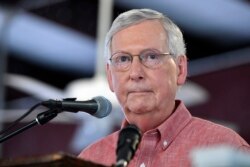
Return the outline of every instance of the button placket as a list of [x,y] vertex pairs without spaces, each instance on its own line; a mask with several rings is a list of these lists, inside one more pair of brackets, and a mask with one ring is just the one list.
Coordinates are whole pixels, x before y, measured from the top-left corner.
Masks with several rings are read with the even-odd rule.
[[145,167],[147,166],[143,163],[139,166],[141,167]]
[[162,149],[165,150],[168,146],[168,141],[166,140],[164,140],[162,144]]

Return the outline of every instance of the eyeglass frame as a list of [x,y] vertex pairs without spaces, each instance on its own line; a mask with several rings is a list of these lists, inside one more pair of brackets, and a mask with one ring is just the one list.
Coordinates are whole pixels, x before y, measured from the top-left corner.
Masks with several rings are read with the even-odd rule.
[[[142,51],[141,50],[140,54],[136,55],[133,55],[127,52],[120,51],[120,52],[113,53],[109,59],[107,60],[109,60],[109,64],[113,65],[113,68],[114,66],[116,70],[121,71],[125,71],[129,70],[133,61],[134,57],[138,56],[141,64],[148,68],[153,69],[158,67],[157,66],[158,65],[162,62],[161,60],[163,59],[160,60],[158,64],[157,63],[156,66],[156,67],[152,67],[148,66],[145,64],[144,64],[142,60],[144,60],[139,56],[142,56],[142,53],[144,53],[148,51],[154,51],[154,53],[155,53],[160,56],[162,56],[159,58],[162,58],[164,56],[173,56],[173,54],[169,52],[164,53],[160,53],[160,51],[156,49],[146,49]],[[122,69],[116,68],[118,67],[114,65],[113,60],[115,59],[112,59],[116,53],[117,54],[119,53],[123,53],[127,55],[131,58],[130,63],[126,68]]]

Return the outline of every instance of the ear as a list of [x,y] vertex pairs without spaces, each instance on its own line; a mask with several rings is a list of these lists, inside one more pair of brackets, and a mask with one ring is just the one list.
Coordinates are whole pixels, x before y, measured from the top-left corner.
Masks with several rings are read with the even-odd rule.
[[113,92],[114,92],[113,85],[112,76],[110,66],[107,62],[106,66],[106,70],[107,78],[110,90]]
[[177,80],[177,84],[179,85],[183,85],[185,82],[187,75],[187,59],[186,55],[180,55],[179,57],[178,55],[177,62],[178,73]]

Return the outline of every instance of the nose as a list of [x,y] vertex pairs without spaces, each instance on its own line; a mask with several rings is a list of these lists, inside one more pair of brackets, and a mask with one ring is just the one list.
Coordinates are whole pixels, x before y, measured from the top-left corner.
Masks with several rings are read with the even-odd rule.
[[138,81],[144,79],[144,72],[143,65],[140,61],[138,56],[134,56],[133,59],[133,61],[131,63],[130,72],[130,76],[131,80]]

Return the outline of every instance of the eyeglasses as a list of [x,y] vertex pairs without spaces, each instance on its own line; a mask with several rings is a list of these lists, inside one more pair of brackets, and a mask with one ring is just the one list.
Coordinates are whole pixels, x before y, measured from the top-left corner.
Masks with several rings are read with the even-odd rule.
[[157,50],[151,49],[150,49],[142,51],[139,55],[136,55],[132,56],[131,54],[124,52],[118,52],[113,54],[109,60],[111,64],[116,70],[120,71],[124,71],[128,70],[131,66],[133,59],[135,56],[139,56],[139,59],[142,64],[147,67],[153,69],[159,67],[160,64],[162,64],[164,56],[171,55],[170,53],[161,53]]

